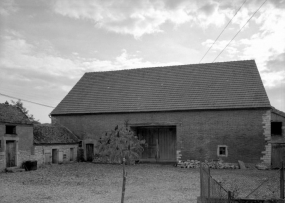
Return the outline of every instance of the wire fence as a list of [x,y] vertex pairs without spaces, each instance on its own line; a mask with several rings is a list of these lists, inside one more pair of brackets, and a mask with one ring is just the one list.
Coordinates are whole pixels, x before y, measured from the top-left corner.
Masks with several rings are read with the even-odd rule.
[[200,171],[200,195],[201,201],[202,203],[213,202],[227,202],[229,194],[228,192],[221,184],[211,177],[210,173],[210,169],[206,164],[202,163],[201,162]]
[[225,171],[225,174],[216,173],[214,169],[211,173],[209,168],[204,162],[200,168],[200,177],[201,193],[200,195],[201,203],[218,202],[243,202],[245,201],[250,202],[255,201],[262,202],[266,200],[273,200],[277,202],[282,199],[284,200],[284,167],[276,170],[266,170],[262,171],[258,170],[251,170],[249,169],[245,171],[244,170],[232,171]]

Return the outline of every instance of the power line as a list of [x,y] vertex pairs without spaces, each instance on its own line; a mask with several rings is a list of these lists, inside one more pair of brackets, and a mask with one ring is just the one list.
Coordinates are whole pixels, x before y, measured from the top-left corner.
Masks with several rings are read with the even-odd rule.
[[23,99],[15,97],[0,93],[0,95],[15,99],[20,99],[18,100],[24,101],[35,104],[42,106],[48,107],[51,108],[56,108],[48,105],[47,105],[35,102]]
[[199,62],[200,64],[201,62],[213,46],[222,34],[224,31],[228,26],[236,15],[240,10],[247,0],[245,0],[238,10],[236,12],[229,22],[227,24],[222,31],[215,40],[214,42],[204,55]]
[[253,14],[241,28],[234,36],[229,42],[218,55],[213,61],[214,63],[215,61],[222,53],[232,41],[241,31],[244,27],[251,19],[259,10],[265,3],[267,0],[265,0],[261,5]]

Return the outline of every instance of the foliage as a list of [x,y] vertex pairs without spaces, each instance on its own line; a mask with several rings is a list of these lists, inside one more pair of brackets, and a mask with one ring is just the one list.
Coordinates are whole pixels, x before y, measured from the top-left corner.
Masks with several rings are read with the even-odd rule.
[[118,128],[118,126],[116,126],[114,130],[111,131],[100,137],[97,141],[97,145],[95,146],[100,157],[107,157],[111,163],[121,163],[124,157],[126,159],[128,164],[130,164],[140,157],[143,151],[143,149],[142,145],[145,144],[145,140],[139,140],[137,136],[134,135],[133,131],[128,128],[129,127]]
[[16,101],[11,100],[11,102],[12,104],[10,105],[20,108],[23,113],[27,116],[32,123],[36,124],[40,124],[39,120],[36,120],[32,114],[28,114],[29,111],[24,107],[22,102],[19,98],[19,100],[15,102]]

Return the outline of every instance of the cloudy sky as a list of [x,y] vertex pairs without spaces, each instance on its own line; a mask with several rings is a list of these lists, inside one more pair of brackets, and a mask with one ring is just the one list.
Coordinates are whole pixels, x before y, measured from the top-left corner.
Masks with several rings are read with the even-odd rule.
[[[85,0],[14,0],[0,0],[0,93],[44,104],[55,107],[69,91],[85,72],[114,70],[180,64],[194,64],[199,63],[203,56],[229,21],[244,2],[240,10],[201,63],[213,62],[216,57],[226,45],[264,1],[260,0],[233,0]],[[285,112],[285,0],[267,0],[266,2],[219,57],[215,62],[255,59],[272,106]],[[25,102],[24,104],[34,116],[42,122],[50,122],[48,115],[53,109]],[[0,95],[0,102],[11,101],[8,97]]]

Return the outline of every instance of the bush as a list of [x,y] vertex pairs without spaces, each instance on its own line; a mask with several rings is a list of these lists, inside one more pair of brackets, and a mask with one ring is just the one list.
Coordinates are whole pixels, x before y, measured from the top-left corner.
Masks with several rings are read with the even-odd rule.
[[127,164],[133,164],[141,155],[144,149],[143,149],[142,145],[145,144],[145,140],[139,140],[137,136],[134,135],[133,131],[128,128],[128,127],[119,128],[116,125],[115,129],[107,133],[99,138],[95,147],[97,150],[98,155],[100,158],[100,160],[104,160],[105,162],[114,163],[122,163],[123,158],[125,158],[127,162]]

